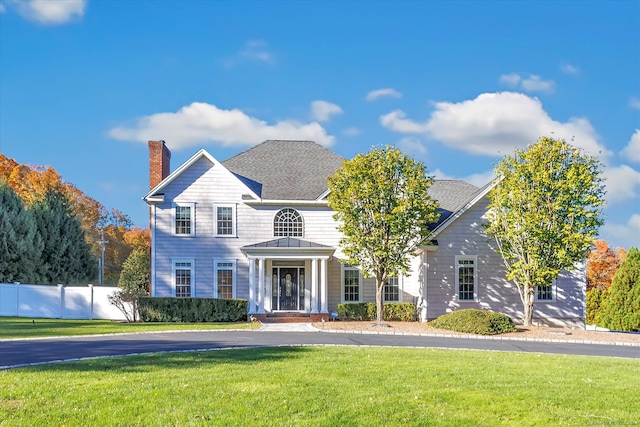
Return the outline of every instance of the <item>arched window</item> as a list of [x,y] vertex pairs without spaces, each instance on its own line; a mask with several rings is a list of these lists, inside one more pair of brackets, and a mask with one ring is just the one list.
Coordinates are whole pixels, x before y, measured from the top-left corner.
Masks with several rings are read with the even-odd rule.
[[274,218],[274,237],[303,237],[303,221],[302,217],[295,209],[289,208],[284,208],[277,213]]

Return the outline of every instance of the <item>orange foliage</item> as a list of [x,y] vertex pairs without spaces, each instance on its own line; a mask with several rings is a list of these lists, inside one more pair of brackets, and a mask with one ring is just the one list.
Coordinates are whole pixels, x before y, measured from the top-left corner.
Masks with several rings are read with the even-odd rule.
[[0,153],[0,180],[6,180],[8,184],[24,202],[26,206],[30,206],[42,197],[48,189],[57,189],[66,195],[72,206],[74,212],[80,220],[84,229],[87,242],[92,246],[94,255],[100,258],[101,244],[101,230],[104,230],[104,236],[106,241],[105,250],[105,282],[117,283],[118,276],[123,262],[133,249],[141,248],[150,250],[150,233],[149,229],[132,228],[132,223],[128,216],[115,209],[110,212],[99,202],[86,194],[70,183],[63,182],[61,177],[51,166],[32,166],[20,164]]
[[603,240],[598,240],[594,242],[594,247],[587,257],[587,289],[595,288],[599,290],[609,289],[614,276],[623,261],[626,257],[626,250],[618,247],[615,251],[609,248],[608,244]]

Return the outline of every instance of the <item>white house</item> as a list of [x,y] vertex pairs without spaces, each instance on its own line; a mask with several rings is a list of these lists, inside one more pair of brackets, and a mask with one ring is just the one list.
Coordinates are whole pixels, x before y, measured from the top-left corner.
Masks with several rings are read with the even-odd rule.
[[[339,242],[340,236],[327,201],[327,180],[344,161],[342,157],[311,141],[275,141],[269,140],[221,162],[202,149],[170,174],[170,153],[163,141],[150,141],[150,190],[143,198],[150,207],[152,239],[151,266],[151,295],[158,297],[194,297],[243,298],[249,301],[249,313],[265,320],[272,316],[294,313],[316,320],[336,310],[338,303],[375,301],[375,279],[364,279],[357,268],[343,264]],[[440,204],[441,218],[433,227],[432,245],[423,247],[412,263],[410,275],[390,279],[383,292],[386,301],[416,303],[420,320],[432,319],[459,308],[488,309],[508,314],[517,321],[522,315],[522,305],[515,285],[506,280],[501,257],[494,251],[494,242],[484,234],[482,225],[491,185],[479,188],[459,180],[436,180],[428,192]],[[576,271],[562,274],[551,288],[538,290],[533,322],[568,326],[583,326],[585,315],[585,270],[581,265]]]

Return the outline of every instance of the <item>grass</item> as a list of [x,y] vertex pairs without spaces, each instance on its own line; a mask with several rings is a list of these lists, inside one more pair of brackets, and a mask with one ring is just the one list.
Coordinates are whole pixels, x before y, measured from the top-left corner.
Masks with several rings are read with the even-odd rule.
[[459,426],[534,425],[637,425],[640,405],[640,361],[595,357],[451,350],[333,347],[281,347],[271,348],[166,354],[80,361],[4,371],[0,372],[0,426],[40,425],[45,426],[118,426],[122,425],[165,426],[217,425],[222,426],[336,426],[455,425]]
[[224,323],[124,323],[107,320],[67,320],[35,318],[0,317],[0,339],[15,338],[24,338],[85,335],[99,334],[145,332],[175,330],[202,330],[225,329],[251,329],[259,327],[248,322]]

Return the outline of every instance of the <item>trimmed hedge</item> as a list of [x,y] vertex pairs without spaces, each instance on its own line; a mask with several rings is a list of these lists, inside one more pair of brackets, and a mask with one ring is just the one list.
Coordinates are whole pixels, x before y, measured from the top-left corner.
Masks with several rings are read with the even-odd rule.
[[140,319],[145,322],[232,322],[247,320],[248,300],[234,299],[190,298],[153,297],[139,296],[138,306]]
[[441,316],[429,323],[429,325],[435,328],[445,329],[454,331],[484,335],[492,335],[510,332],[514,332],[517,330],[511,318],[504,314],[486,310],[470,309],[462,309]]
[[[377,310],[376,303],[370,302],[364,302],[362,303],[346,303],[338,304],[337,311],[340,318],[352,320],[375,320],[377,317]],[[414,321],[416,314],[416,305],[412,303],[383,303],[383,316],[384,320],[390,321],[394,320],[399,321]]]

